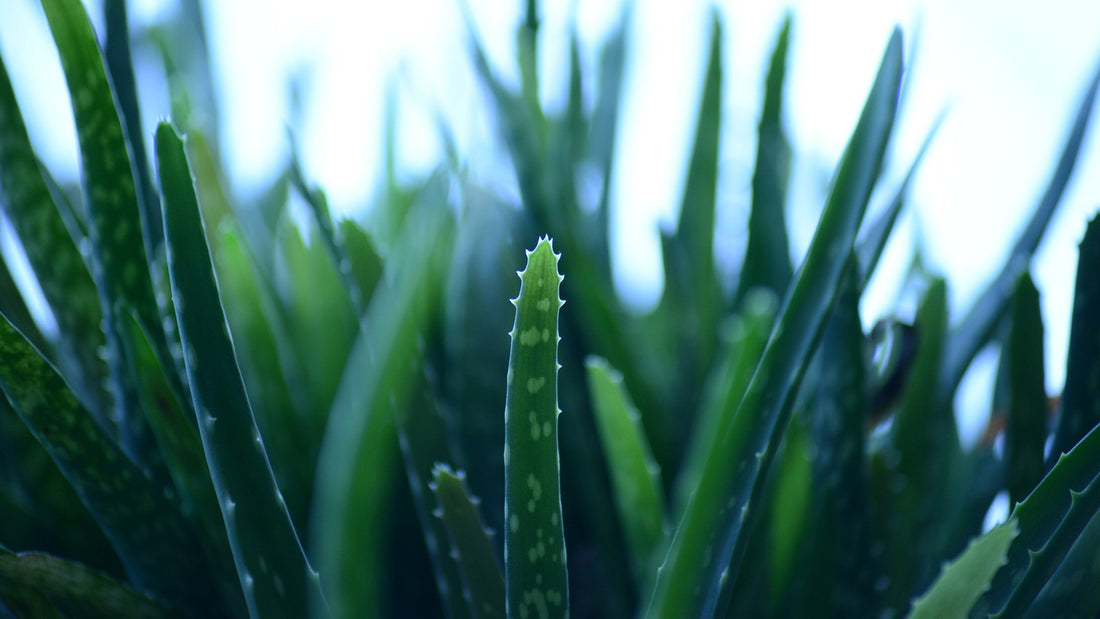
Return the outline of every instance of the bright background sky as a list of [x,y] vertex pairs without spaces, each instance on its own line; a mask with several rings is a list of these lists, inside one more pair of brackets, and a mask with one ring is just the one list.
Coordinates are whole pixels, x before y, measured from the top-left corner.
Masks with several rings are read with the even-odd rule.
[[[897,307],[894,281],[907,263],[917,238],[923,239],[931,267],[949,278],[951,312],[955,320],[996,271],[1043,189],[1090,72],[1100,59],[1100,3],[1090,0],[984,2],[843,0],[827,3],[810,0],[790,3],[719,2],[725,29],[725,78],[719,255],[737,261],[743,249],[760,93],[767,59],[785,9],[795,14],[784,115],[796,154],[788,214],[797,256],[806,248],[827,183],[858,115],[893,25],[905,31],[907,60],[918,46],[888,177],[898,179],[941,109],[949,113],[913,185],[909,208],[885,257],[883,282],[871,287],[862,310],[867,323]],[[222,139],[234,189],[243,196],[258,190],[287,155],[288,76],[309,70],[300,140],[307,175],[325,188],[336,212],[357,213],[370,197],[379,176],[384,95],[388,83],[399,84],[400,163],[410,175],[430,170],[441,159],[436,114],[447,122],[475,178],[501,185],[507,194],[516,195],[483,93],[472,70],[457,0],[409,0],[385,3],[332,0],[226,0],[205,3],[220,101]],[[671,222],[679,202],[701,84],[711,2],[639,0],[634,7],[612,197],[614,257],[619,285],[640,308],[653,303],[662,285],[656,228]],[[41,156],[57,176],[76,178],[78,153],[63,80],[37,0],[0,1],[0,46]],[[1032,269],[1044,298],[1048,390],[1058,392],[1062,383],[1078,241],[1100,202],[1100,137],[1091,128],[1075,175]],[[551,109],[562,105],[569,26],[576,23],[587,73],[594,73],[596,54],[622,12],[621,0],[543,3],[540,55],[543,99]],[[513,36],[524,3],[518,0],[468,0],[493,64],[507,82],[517,83]],[[993,361],[987,357],[964,389],[965,409],[986,408]],[[141,0],[131,3],[132,22],[160,21],[172,12],[173,0]],[[168,113],[167,96],[153,87],[141,102],[148,126]],[[963,436],[975,435],[982,421],[962,422]],[[97,26],[101,25],[99,0],[88,3]]]

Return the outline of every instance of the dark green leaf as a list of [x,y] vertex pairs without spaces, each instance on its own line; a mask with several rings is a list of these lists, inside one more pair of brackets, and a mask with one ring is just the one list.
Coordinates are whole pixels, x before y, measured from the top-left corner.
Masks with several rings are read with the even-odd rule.
[[[95,283],[52,198],[48,183],[34,153],[4,65],[0,63],[0,198],[19,238],[45,298],[58,324],[60,351],[55,361],[102,424],[108,424],[111,399],[104,387],[108,374],[107,362],[99,355],[105,343],[102,327],[103,316]],[[9,319],[19,322],[17,315],[5,312]]]
[[1100,422],[1100,217],[1093,217],[1081,242],[1073,306],[1065,381],[1060,414],[1051,451],[1051,466],[1056,458],[1070,449],[1092,428]]
[[490,532],[485,529],[478,511],[480,502],[470,496],[465,486],[465,475],[460,471],[456,474],[444,465],[436,465],[433,470],[432,488],[440,507],[435,515],[445,523],[451,543],[455,549],[455,557],[466,584],[464,592],[472,616],[484,618],[505,617],[505,584],[501,569],[493,550]]
[[1020,280],[1014,295],[1011,314],[1011,325],[1006,349],[1002,354],[1008,355],[1009,393],[1008,424],[1006,430],[1005,453],[1007,480],[1010,504],[1014,505],[1024,499],[1044,475],[1043,449],[1047,434],[1047,399],[1045,389],[1043,329],[1038,292],[1029,275],[1025,274]]
[[45,554],[29,552],[15,554],[0,547],[0,581],[12,586],[40,592],[68,617],[75,619],[159,619],[182,618],[181,614],[169,609],[157,601],[120,583],[109,576],[79,564]]
[[752,183],[752,203],[748,227],[749,238],[735,297],[735,305],[739,305],[747,291],[755,287],[765,287],[773,291],[778,298],[783,297],[793,276],[785,213],[786,197],[790,171],[791,148],[782,124],[782,107],[791,19],[788,13],[778,35],[767,73],[763,105],[758,128],[756,160]]
[[712,616],[725,612],[724,591],[738,574],[758,502],[777,447],[789,421],[797,390],[835,297],[892,130],[901,76],[902,44],[900,30],[893,31],[878,76],[838,170],[837,177],[805,261],[773,333],[784,337],[772,337],[730,423],[720,428],[696,494],[686,510],[657,581],[648,612],[649,617]]
[[182,141],[166,122],[158,126],[155,143],[158,173],[164,205],[165,236],[172,284],[194,409],[197,413],[200,434],[248,609],[251,616],[278,617],[305,617],[309,595],[320,595],[319,576],[309,565],[276,482],[242,382],[223,311]]
[[1004,316],[1019,277],[1028,270],[1029,263],[1040,242],[1074,169],[1100,86],[1100,66],[1093,75],[1077,112],[1051,179],[1029,222],[1014,246],[1001,271],[983,292],[962,321],[955,326],[949,339],[938,386],[940,404],[949,403],[952,395],[973,358],[992,336],[998,323]]
[[430,180],[412,209],[387,261],[387,273],[373,293],[361,331],[352,348],[328,419],[317,468],[314,507],[311,532],[318,563],[326,575],[325,589],[337,617],[360,617],[380,607],[380,517],[377,506],[386,502],[389,476],[396,445],[393,432],[393,411],[405,405],[416,374],[417,339],[426,321],[441,279],[443,258],[449,254],[451,222],[445,203],[447,179],[439,174]]
[[76,490],[112,543],[135,585],[176,607],[214,616],[221,616],[216,599],[208,595],[214,586],[199,555],[194,552],[196,543],[190,528],[177,507],[166,495],[163,487],[140,468],[107,436],[73,394],[62,378],[6,320],[0,320],[0,387],[33,434],[43,445]]

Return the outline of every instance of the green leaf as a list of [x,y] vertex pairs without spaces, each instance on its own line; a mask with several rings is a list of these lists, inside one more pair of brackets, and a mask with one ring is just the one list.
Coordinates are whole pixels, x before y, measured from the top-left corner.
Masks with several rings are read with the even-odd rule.
[[862,282],[861,289],[865,288],[874,273],[886,244],[889,239],[908,194],[910,184],[944,118],[942,113],[934,123],[892,198],[881,214],[867,226],[856,245],[860,276]]
[[738,313],[729,321],[728,336],[722,335],[725,350],[720,361],[716,363],[706,384],[699,413],[685,452],[684,463],[677,475],[674,488],[674,514],[682,515],[691,495],[696,490],[714,443],[720,440],[719,429],[730,423],[756,368],[766,344],[777,313],[778,300],[771,292],[759,290],[747,295]]
[[1100,590],[1091,585],[1100,579],[1100,565],[1096,560],[1096,549],[1100,547],[1100,512],[1096,513],[1067,553],[1065,557],[1026,611],[1025,618],[1034,619],[1057,617],[1094,618],[1100,610]]
[[739,305],[747,292],[753,287],[765,287],[773,291],[778,298],[783,297],[793,276],[785,214],[786,196],[790,172],[791,148],[782,124],[782,107],[791,21],[789,13],[784,20],[772,54],[765,83],[765,91],[759,125],[755,168],[752,179],[752,202],[748,226],[748,242],[735,297],[735,306]]
[[439,504],[436,515],[446,526],[465,585],[464,594],[472,616],[486,618],[505,617],[505,584],[501,569],[494,552],[490,533],[483,525],[478,510],[480,503],[469,495],[465,485],[465,476],[463,472],[454,473],[444,465],[436,465],[433,469],[433,479],[431,488]]
[[217,236],[219,240],[214,257],[222,300],[246,390],[278,482],[294,521],[301,527],[308,516],[315,461],[320,439],[318,431],[307,432],[305,428],[318,424],[304,419],[304,413],[295,408],[288,382],[299,379],[300,358],[295,353],[270,286],[259,275],[252,256],[244,249],[240,234],[231,220],[226,220]]
[[97,283],[107,332],[108,355],[123,444],[143,461],[156,456],[148,452],[148,441],[141,414],[136,411],[136,396],[116,329],[120,321],[113,313],[122,303],[132,307],[152,337],[159,359],[171,360],[154,292],[143,234],[144,221],[141,216],[128,144],[96,37],[82,3],[78,0],[41,0],[60,57],[70,95],[81,155],[82,180],[89,223],[93,262],[92,274]]
[[[477,587],[479,583],[464,582],[460,567],[454,560],[460,544],[470,541],[449,535],[445,521],[437,517],[436,501],[439,497],[432,486],[438,463],[454,461],[447,434],[447,429],[441,415],[433,388],[424,371],[416,379],[408,405],[394,411],[400,446],[405,465],[405,470],[415,509],[420,522],[423,540],[428,549],[437,587],[450,619],[461,619],[479,614],[466,598],[471,587]],[[499,607],[503,608],[503,584],[501,584]],[[416,364],[422,367],[422,360],[416,360]]]
[[199,431],[250,616],[301,617],[306,615],[308,595],[320,592],[319,578],[308,563],[278,487],[246,395],[224,315],[182,141],[167,122],[158,126],[155,143],[158,173],[164,205],[165,235],[172,287],[194,408],[197,412]]
[[126,318],[121,333],[139,390],[139,399],[160,452],[163,456],[181,501],[183,513],[195,522],[201,548],[213,572],[221,597],[237,611],[244,612],[244,600],[237,585],[230,546],[222,520],[215,490],[207,466],[200,438],[193,421],[193,413],[181,403],[157,358],[147,335],[132,311],[125,311],[120,314]]
[[654,460],[640,423],[640,419],[622,383],[622,377],[602,359],[591,357],[586,360],[589,391],[601,444],[607,461],[614,494],[614,502],[631,557],[635,583],[641,588],[648,584],[651,578],[653,553],[665,535],[664,509],[665,499],[658,466]]
[[873,543],[866,456],[867,401],[864,390],[866,374],[862,325],[859,313],[858,269],[851,268],[824,335],[816,363],[819,369],[817,384],[809,388],[812,395],[810,430],[812,434],[812,502],[807,511],[814,515],[805,534],[811,541],[809,556],[801,561],[802,592],[798,597],[804,600],[806,613],[816,611],[822,603],[840,616],[870,615],[877,602],[875,583],[877,558],[870,552]]
[[1008,424],[1006,429],[1005,456],[1010,504],[1014,505],[1024,499],[1042,478],[1045,471],[1043,457],[1044,443],[1047,437],[1047,398],[1045,389],[1043,329],[1038,292],[1029,275],[1025,274],[1020,280],[1013,301],[1007,349],[1003,354],[1008,354],[1009,394]]
[[1028,267],[1074,170],[1087,127],[1089,123],[1100,84],[1100,67],[1098,67],[1087,88],[1050,181],[1030,220],[1011,251],[1001,271],[983,292],[965,317],[952,329],[938,386],[940,403],[948,403],[958,384],[973,358],[989,340],[1006,311],[1018,280]]
[[717,185],[722,109],[722,25],[716,9],[711,15],[710,47],[691,156],[682,199],[677,229],[672,237],[664,236],[662,246],[666,253],[666,296],[683,297],[683,305],[679,304],[684,333],[694,343],[701,368],[691,368],[697,372],[708,366],[713,348],[713,330],[719,311],[720,291],[714,265],[715,194]]
[[132,157],[139,191],[138,202],[141,208],[141,216],[148,225],[143,226],[145,243],[150,257],[157,256],[163,249],[163,227],[159,201],[149,168],[145,136],[139,104],[130,45],[130,34],[125,0],[104,0],[103,7],[106,34],[103,52],[106,65],[115,94],[119,113],[125,126],[125,130]]
[[200,556],[194,552],[195,540],[187,523],[174,503],[166,496],[164,488],[139,467],[110,439],[76,398],[63,379],[6,320],[0,320],[0,387],[33,434],[41,442],[85,503],[117,551],[129,577],[137,587],[156,596],[172,606],[212,616],[221,616],[215,599],[208,594],[214,586]]
[[938,278],[929,287],[917,312],[916,326],[919,336],[916,355],[890,434],[891,445],[879,456],[884,464],[875,471],[884,480],[876,486],[888,488],[876,497],[877,525],[884,544],[883,561],[888,583],[884,593],[886,606],[902,613],[908,607],[913,592],[922,589],[934,577],[936,566],[950,555],[943,555],[943,515],[951,512],[947,489],[954,483],[952,467],[961,454],[952,409],[936,406],[935,386],[943,356],[947,323],[946,284]]
[[8,586],[37,591],[45,595],[56,608],[74,619],[166,619],[183,617],[159,602],[128,587],[107,575],[74,562],[35,552],[13,553],[0,546],[0,581]]
[[1069,450],[1092,428],[1100,422],[1100,217],[1093,217],[1081,242],[1072,314],[1065,383],[1060,413],[1051,451],[1051,466],[1056,458]]
[[1011,519],[971,542],[965,551],[957,558],[944,566],[939,576],[928,591],[914,601],[912,610],[908,615],[908,619],[939,619],[964,618],[973,605],[989,585],[998,569],[1004,564],[1008,548],[1018,533],[1017,522]]
[[1019,524],[1019,534],[1009,549],[1006,564],[997,573],[989,589],[979,600],[970,613],[970,617],[1020,617],[1063,563],[1100,508],[1100,431],[1094,428],[1069,452],[1060,457],[1055,465],[1024,501],[1016,506],[1012,514]]
[[562,277],[558,270],[559,254],[554,253],[551,240],[545,236],[527,255],[527,265],[520,273],[520,292],[513,303],[516,307],[516,319],[512,330],[505,413],[505,568],[508,616],[526,616],[533,612],[545,617],[567,617],[569,613],[568,576],[559,482],[557,373],[558,369],[558,312],[563,303],[558,293]]
[[686,510],[658,577],[647,617],[698,615],[709,617],[724,612],[723,590],[737,577],[766,476],[788,422],[799,384],[835,298],[893,126],[901,77],[902,51],[901,32],[896,29],[890,39],[878,76],[838,170],[837,176],[806,258],[774,330],[765,352],[731,422],[719,428],[696,494]]
[[318,562],[326,576],[325,589],[336,617],[358,617],[380,610],[381,532],[379,506],[386,504],[389,477],[396,446],[393,429],[393,411],[404,407],[418,372],[416,364],[418,335],[425,325],[441,280],[442,262],[450,253],[452,221],[446,206],[447,178],[439,173],[429,181],[407,217],[405,226],[393,245],[386,263],[387,272],[372,296],[361,330],[351,350],[327,423],[316,472],[311,538]]
[[[107,362],[99,355],[106,341],[102,327],[103,316],[95,283],[52,198],[44,173],[34,153],[4,65],[0,61],[0,198],[20,240],[44,296],[57,322],[60,340],[55,362],[66,375],[100,422],[109,427],[110,395],[104,387],[108,374]],[[11,320],[16,315],[5,313]]]

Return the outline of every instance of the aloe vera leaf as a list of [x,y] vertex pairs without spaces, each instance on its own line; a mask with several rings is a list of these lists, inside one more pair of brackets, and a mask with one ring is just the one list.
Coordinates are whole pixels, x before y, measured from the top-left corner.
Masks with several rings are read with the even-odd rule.
[[876,558],[871,555],[872,530],[866,458],[865,432],[867,405],[864,388],[865,378],[864,340],[859,310],[858,269],[852,267],[828,325],[818,352],[820,373],[810,414],[813,451],[813,501],[808,510],[814,516],[806,532],[811,541],[808,557],[802,561],[803,591],[798,597],[805,601],[807,614],[823,603],[839,616],[870,615],[878,603],[875,588]]
[[39,351],[51,351],[50,343],[46,340],[34,319],[10,270],[5,259],[0,254],[0,311]]
[[783,297],[793,276],[785,212],[786,196],[790,173],[791,148],[782,124],[782,105],[791,23],[791,17],[788,13],[777,37],[767,72],[763,104],[757,132],[758,136],[755,167],[752,179],[752,202],[748,226],[748,242],[735,297],[735,306],[739,305],[750,288],[757,287],[768,287],[779,297]]
[[258,274],[251,255],[245,249],[240,235],[231,221],[226,220],[218,234],[218,249],[214,254],[217,279],[245,387],[278,482],[294,521],[301,528],[307,520],[315,459],[320,436],[310,436],[290,394],[288,383],[300,365],[285,333],[286,327],[279,318],[272,292]]
[[33,617],[37,619],[66,619],[45,594],[39,590],[10,583],[0,579],[0,617],[11,619],[26,617]]
[[1039,300],[1039,293],[1029,275],[1025,274],[1020,280],[1014,295],[1007,349],[1010,382],[1008,424],[1006,429],[1005,454],[1010,504],[1014,505],[1024,499],[1041,479],[1045,471],[1043,456],[1044,444],[1047,434],[1047,398],[1045,388],[1043,329]]
[[311,532],[318,563],[326,575],[325,589],[336,617],[358,617],[380,608],[381,554],[378,526],[381,507],[388,499],[385,493],[395,451],[393,411],[405,405],[416,376],[417,336],[425,326],[437,292],[445,258],[450,253],[452,220],[446,207],[447,178],[438,173],[429,181],[410,212],[400,236],[394,242],[386,262],[387,273],[372,296],[363,324],[350,354],[327,423],[316,472]]
[[180,613],[100,572],[74,562],[37,552],[14,553],[0,547],[0,581],[5,581],[8,585],[41,592],[66,616],[81,619],[134,619],[181,618]]
[[[524,266],[519,239],[531,236],[526,231],[531,225],[523,212],[471,191],[459,220],[456,244],[448,275],[446,297],[451,300],[444,305],[444,351],[447,370],[443,375],[445,393],[451,404],[448,420],[472,492],[478,496],[485,507],[482,515],[493,530],[503,531],[504,465],[500,454],[485,445],[502,445],[504,441],[504,420],[498,405],[506,399],[506,387],[500,376],[506,375],[510,343],[504,336],[514,318],[514,309],[507,301],[515,292],[515,273]],[[503,538],[494,538],[498,554],[502,553]]]
[[358,283],[352,276],[350,263],[342,242],[342,238],[337,234],[325,194],[320,188],[308,186],[301,169],[300,163],[295,156],[291,169],[291,181],[294,185],[309,207],[319,231],[324,246],[351,299],[357,314],[362,314],[369,296],[359,289]]
[[1100,545],[1100,512],[1096,513],[1074,542],[1057,568],[1047,581],[1038,595],[1026,610],[1024,617],[1031,619],[1041,619],[1049,617],[1078,617],[1082,619],[1095,617],[1100,610],[1100,590],[1091,585],[1100,577],[1100,565],[1096,560],[1096,550]]
[[861,281],[861,289],[865,288],[873,275],[907,197],[910,184],[945,116],[941,114],[936,120],[922,144],[901,182],[883,212],[872,222],[868,225],[857,241],[856,250]]
[[712,333],[719,309],[717,305],[720,293],[714,265],[715,196],[717,181],[722,110],[722,25],[716,10],[711,13],[711,39],[694,139],[677,228],[672,238],[665,238],[663,244],[666,254],[666,294],[683,295],[687,302],[684,310],[695,319],[683,323],[689,327],[689,336],[698,348],[697,355],[703,368],[708,367],[713,341]]
[[0,322],[0,387],[27,426],[46,449],[82,499],[118,553],[129,577],[136,586],[179,608],[220,616],[206,592],[214,586],[204,564],[194,552],[195,542],[188,524],[159,484],[134,463],[100,427],[74,395],[62,378],[7,321]]
[[1071,449],[1088,431],[1100,422],[1100,331],[1100,248],[1100,217],[1093,217],[1080,244],[1066,370],[1066,376],[1060,412],[1051,453],[1051,466],[1055,458]]
[[491,542],[492,534],[484,525],[479,514],[480,502],[469,495],[465,482],[465,476],[462,471],[454,472],[444,465],[436,465],[433,469],[433,478],[431,488],[439,504],[436,515],[445,525],[455,553],[454,558],[458,563],[465,582],[464,597],[469,606],[471,616],[483,618],[505,617],[505,582]]
[[551,239],[543,236],[534,249],[527,252],[527,265],[520,273],[520,291],[513,303],[516,307],[516,319],[512,330],[505,414],[505,573],[508,616],[524,616],[534,612],[547,617],[568,617],[569,604],[566,550],[561,512],[557,426],[559,412],[557,399],[558,350],[558,312],[563,303],[557,291],[563,278],[558,271],[559,254],[554,253]]
[[934,619],[963,618],[992,580],[996,572],[1004,563],[1009,546],[1018,534],[1017,522],[1011,519],[972,541],[963,553],[944,566],[931,588],[914,601],[911,612],[907,615],[908,619]]
[[881,515],[878,524],[885,548],[883,567],[889,582],[884,593],[885,604],[897,612],[905,612],[914,591],[922,590],[935,575],[935,569],[946,556],[942,555],[942,514],[949,513],[946,487],[954,483],[952,465],[961,454],[952,409],[938,407],[935,398],[935,385],[942,358],[947,323],[946,286],[942,279],[936,279],[928,289],[917,312],[916,325],[919,335],[918,351],[895,418],[885,460],[897,464],[884,468],[885,486],[893,489],[876,496],[876,507]]
[[131,310],[120,313],[125,319],[121,332],[139,389],[139,399],[155,439],[180,497],[183,513],[195,522],[200,546],[213,572],[222,599],[239,615],[245,612],[244,600],[237,584],[229,541],[221,518],[217,497],[206,462],[200,437],[191,418],[192,412],[183,405],[171,385],[153,350],[147,334]]
[[589,391],[600,439],[607,462],[614,492],[614,502],[631,557],[634,578],[639,587],[645,586],[651,578],[653,552],[665,534],[664,510],[665,500],[659,470],[655,462],[640,424],[639,416],[623,386],[621,376],[602,359],[591,357],[586,360]]
[[900,30],[894,30],[863,112],[843,158],[806,259],[777,322],[758,366],[733,417],[721,426],[696,493],[686,509],[664,563],[659,572],[647,616],[666,617],[701,614],[707,618],[723,611],[720,598],[725,584],[736,579],[766,475],[790,416],[798,386],[812,350],[818,341],[837,291],[893,126],[901,74],[902,43]]
[[136,398],[116,329],[119,320],[112,313],[120,302],[131,306],[150,333],[159,357],[166,362],[171,359],[154,292],[142,229],[147,224],[141,216],[127,140],[94,31],[80,0],[43,0],[42,4],[59,54],[70,94],[81,154],[82,181],[88,215],[93,261],[92,275],[97,283],[107,332],[108,355],[123,444],[144,461],[156,456],[148,453],[147,431],[142,425],[142,416],[135,411]]
[[541,143],[546,143],[546,120],[542,110],[539,91],[538,58],[538,35],[539,21],[537,0],[526,0],[525,15],[516,33],[517,53],[517,63],[520,71],[522,100],[535,127]]
[[[87,219],[83,208],[52,175],[47,167],[39,159],[39,169],[46,184],[47,188],[57,207],[70,235],[79,249],[86,246],[88,236]],[[90,260],[90,256],[82,251],[82,256],[86,263]]]
[[106,32],[103,55],[114,92],[119,113],[123,121],[139,192],[139,203],[142,218],[148,224],[143,227],[146,248],[151,258],[157,255],[163,244],[163,230],[159,199],[153,184],[148,162],[148,158],[131,53],[129,27],[125,0],[104,0],[103,9]]
[[360,297],[360,303],[365,303],[371,296],[382,275],[383,269],[383,262],[375,243],[363,228],[352,219],[342,219],[337,224],[337,234],[341,240],[345,258],[348,262],[347,268],[350,278],[354,281]]
[[1030,220],[1013,247],[1000,272],[982,293],[967,314],[953,329],[949,339],[938,387],[941,404],[949,401],[971,361],[992,336],[998,323],[1005,314],[1019,277],[1027,270],[1031,259],[1039,244],[1074,170],[1100,85],[1100,65],[1088,85],[1049,183]]
[[156,131],[155,150],[164,208],[165,235],[174,298],[193,402],[206,459],[218,499],[248,611],[252,617],[305,617],[309,595],[320,590],[319,576],[309,565],[278,487],[245,392],[220,299],[182,141],[168,123],[161,123]]
[[286,333],[298,359],[309,360],[298,364],[301,372],[298,379],[288,384],[302,414],[303,428],[311,442],[319,442],[323,431],[325,416],[331,406],[358,327],[358,316],[347,289],[314,230],[309,230],[310,239],[303,239],[302,232],[290,218],[283,218],[277,229],[274,285],[287,329]]
[[1026,499],[1015,507],[1011,516],[1018,521],[1020,533],[1009,549],[1006,565],[997,572],[989,589],[984,593],[970,613],[970,617],[1016,617],[1021,615],[1050,579],[1100,508],[1100,431],[1094,428],[1069,452],[1061,456],[1051,470]]
[[[456,539],[450,538],[444,521],[436,516],[436,497],[432,483],[437,463],[454,461],[448,441],[447,430],[436,400],[435,390],[425,372],[421,372],[412,391],[411,401],[405,406],[394,411],[399,443],[414,507],[421,525],[423,541],[427,547],[438,590],[449,619],[462,619],[471,616],[472,609],[465,596],[468,588],[464,583],[460,567],[454,560]],[[501,590],[501,604],[503,600],[503,584]],[[423,365],[419,359],[416,365]]]
[[210,240],[212,253],[217,255],[219,235],[223,221],[234,221],[233,212],[222,177],[222,173],[209,141],[204,133],[193,129],[187,132],[186,149],[195,179],[195,186],[201,209],[207,238]]
[[730,323],[728,342],[725,346],[724,358],[716,364],[706,386],[700,409],[685,452],[684,463],[675,480],[673,499],[674,514],[681,515],[688,504],[691,494],[695,492],[706,464],[706,458],[719,438],[718,430],[736,410],[764,350],[777,312],[778,301],[774,294],[761,290],[749,294]]
[[111,405],[110,395],[104,387],[108,374],[107,362],[98,354],[106,342],[102,328],[102,313],[96,285],[53,200],[43,173],[32,147],[5,67],[0,60],[0,198],[20,240],[44,296],[56,319],[60,336],[60,354],[56,361],[101,423],[109,425],[107,414]]
[[0,476],[3,481],[5,505],[0,512],[4,514],[3,543],[18,549],[33,549],[63,555],[112,574],[121,575],[125,572],[110,542],[81,499],[45,448],[36,438],[6,398],[0,396],[0,452],[4,461]]

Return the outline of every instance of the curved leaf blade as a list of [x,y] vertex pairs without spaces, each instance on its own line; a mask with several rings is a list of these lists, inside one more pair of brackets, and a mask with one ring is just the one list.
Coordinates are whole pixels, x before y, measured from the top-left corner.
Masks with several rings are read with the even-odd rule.
[[158,125],[155,142],[158,174],[164,205],[165,236],[171,280],[193,404],[206,457],[249,612],[252,617],[305,617],[308,596],[320,587],[318,574],[310,567],[277,484],[246,395],[219,295],[183,143],[168,123]]
[[707,617],[723,612],[728,583],[736,578],[752,526],[748,518],[755,510],[777,446],[789,420],[798,387],[838,289],[893,126],[901,77],[902,44],[900,31],[895,29],[863,112],[839,168],[836,182],[827,202],[806,259],[752,379],[730,424],[720,429],[695,496],[687,508],[658,577],[647,617],[675,617],[698,614]]

